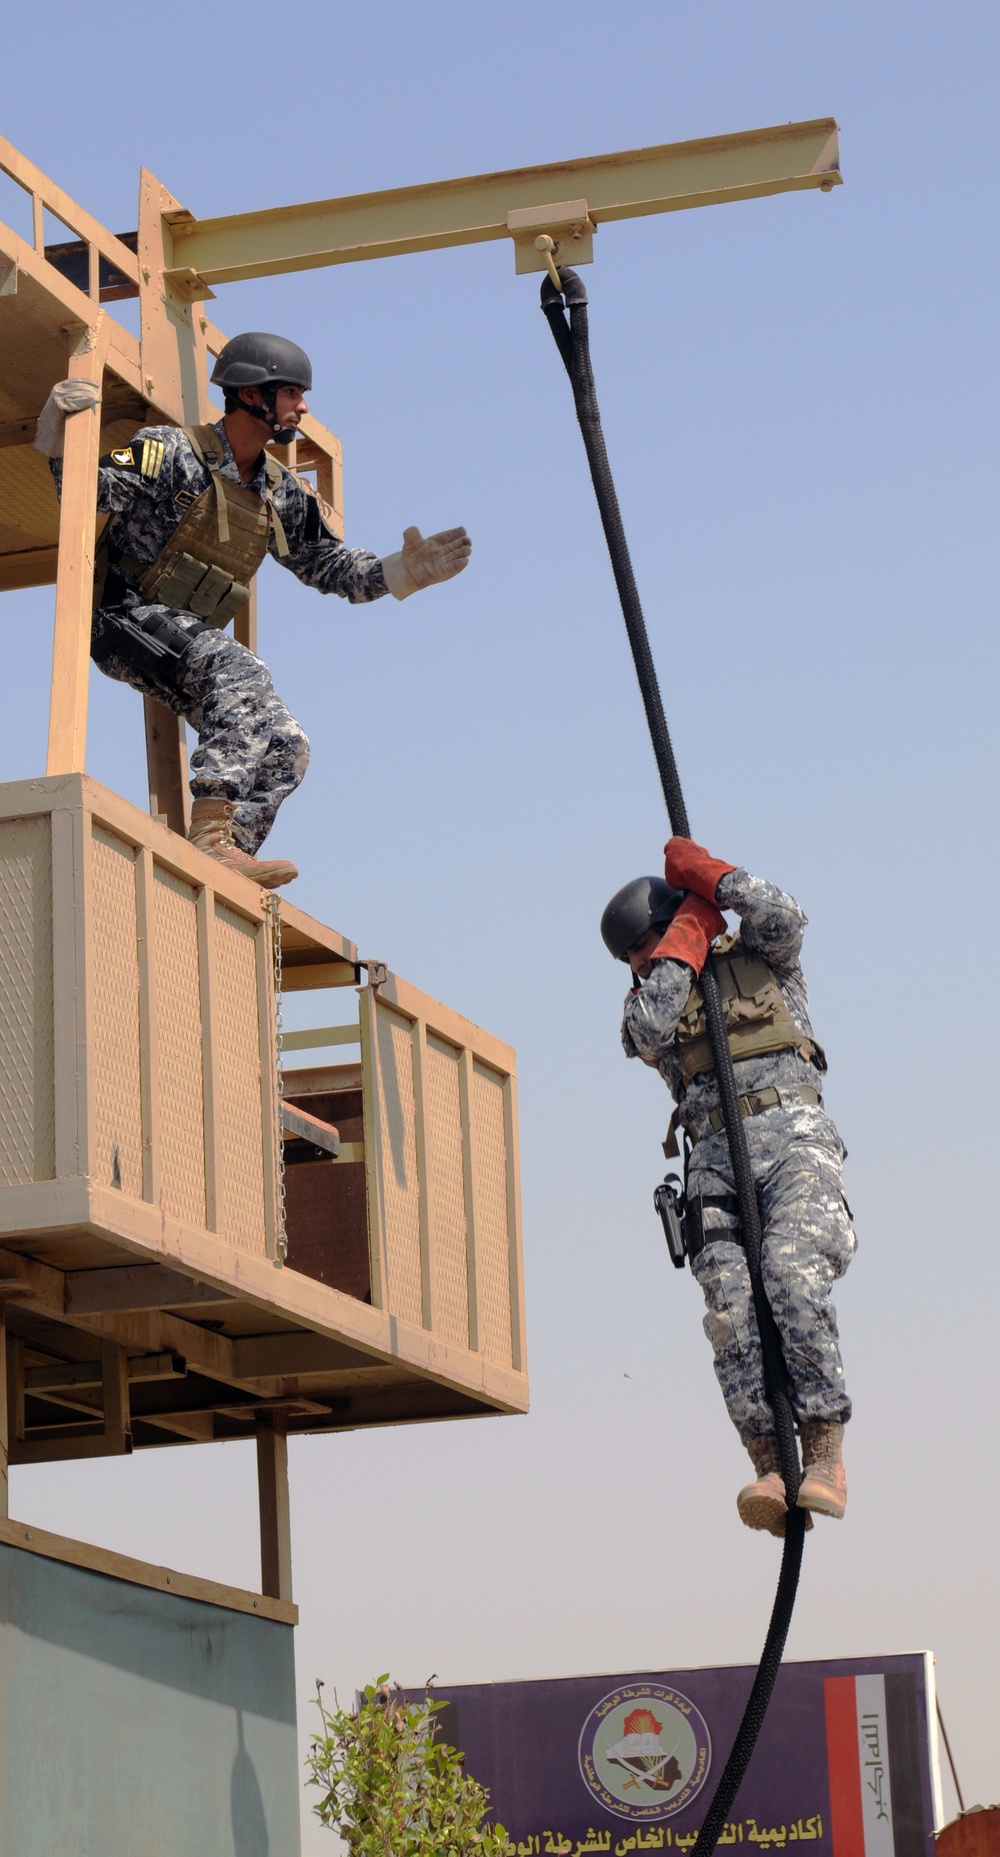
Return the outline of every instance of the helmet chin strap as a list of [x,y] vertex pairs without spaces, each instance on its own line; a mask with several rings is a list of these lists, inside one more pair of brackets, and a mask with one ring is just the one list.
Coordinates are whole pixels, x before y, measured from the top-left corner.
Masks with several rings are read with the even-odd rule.
[[287,446],[297,435],[297,428],[284,428],[278,422],[275,411],[278,385],[269,385],[260,388],[263,403],[259,406],[242,401],[243,410],[266,425],[269,429],[272,442]]

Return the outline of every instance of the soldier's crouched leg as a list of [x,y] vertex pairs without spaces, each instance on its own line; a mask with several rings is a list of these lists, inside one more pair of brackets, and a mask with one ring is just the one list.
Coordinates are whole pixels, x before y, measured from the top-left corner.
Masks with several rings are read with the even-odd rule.
[[758,1173],[764,1228],[762,1258],[764,1285],[776,1320],[791,1381],[793,1409],[801,1425],[817,1421],[843,1426],[851,1416],[851,1403],[846,1391],[836,1317],[831,1298],[832,1285],[845,1272],[857,1245],[843,1190],[842,1173],[843,1148],[834,1126],[823,1117],[814,1132],[794,1136],[769,1158],[767,1168]]
[[309,765],[310,745],[305,733],[276,695],[272,713],[273,729],[268,751],[259,766],[253,790],[238,806],[233,819],[235,841],[245,850],[254,853],[268,836],[280,804],[302,781]]
[[191,789],[196,798],[220,797],[237,803],[232,819],[233,838],[241,850],[253,854],[268,834],[281,801],[299,785],[309,761],[308,738],[275,692],[268,667],[250,651],[221,633],[201,633],[193,644],[185,664],[184,687],[189,703],[184,712],[199,732],[199,743],[191,758]]

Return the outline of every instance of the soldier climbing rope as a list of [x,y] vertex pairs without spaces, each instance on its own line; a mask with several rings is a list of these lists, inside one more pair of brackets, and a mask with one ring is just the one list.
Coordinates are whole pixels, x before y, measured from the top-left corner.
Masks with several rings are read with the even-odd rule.
[[[711,1857],[747,1768],[769,1704],[791,1620],[800,1572],[807,1512],[795,1505],[802,1475],[785,1363],[778,1332],[763,1283],[761,1218],[726,1027],[714,955],[708,955],[700,980],[708,1035],[723,1114],[761,1348],[766,1392],[772,1411],[787,1510],[780,1576],[761,1659],[730,1755],[698,1836],[694,1857]],[[573,270],[552,264],[559,286],[550,272],[541,285],[541,303],[568,374],[631,649],[672,832],[676,837],[690,838],[687,813],[604,440],[589,349],[588,302],[585,286]]]

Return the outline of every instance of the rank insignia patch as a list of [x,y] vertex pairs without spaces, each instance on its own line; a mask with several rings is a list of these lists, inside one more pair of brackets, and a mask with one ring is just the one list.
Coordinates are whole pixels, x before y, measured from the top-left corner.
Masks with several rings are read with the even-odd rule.
[[155,480],[162,465],[164,453],[164,444],[162,440],[156,439],[145,439],[143,443],[140,469],[143,476],[150,480]]

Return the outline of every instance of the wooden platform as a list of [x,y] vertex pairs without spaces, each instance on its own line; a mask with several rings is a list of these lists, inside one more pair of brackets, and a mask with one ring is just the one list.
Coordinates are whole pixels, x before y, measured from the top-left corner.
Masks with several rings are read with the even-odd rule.
[[273,931],[262,892],[88,777],[76,773],[0,786],[0,1302],[5,1307],[9,1457],[14,1464],[250,1436],[269,1424],[292,1433],[526,1410],[514,1062],[511,1049],[392,974],[367,983],[353,943],[283,901],[281,931],[285,989],[318,991],[318,1020],[330,1018],[330,988],[357,988],[358,1019],[336,1035],[358,1040],[354,1062],[299,1064],[285,1076],[288,1098],[338,1136],[323,1149],[289,1131],[285,1180],[288,1257],[281,1268],[282,1155],[273,990]]

